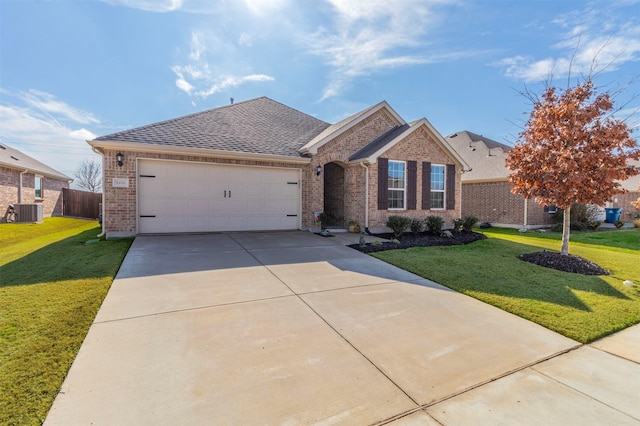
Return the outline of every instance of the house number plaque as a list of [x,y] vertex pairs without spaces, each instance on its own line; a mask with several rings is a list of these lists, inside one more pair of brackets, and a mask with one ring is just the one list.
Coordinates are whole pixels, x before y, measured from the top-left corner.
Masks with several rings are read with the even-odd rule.
[[113,178],[112,181],[112,187],[119,188],[128,188],[129,186],[129,182],[128,178]]

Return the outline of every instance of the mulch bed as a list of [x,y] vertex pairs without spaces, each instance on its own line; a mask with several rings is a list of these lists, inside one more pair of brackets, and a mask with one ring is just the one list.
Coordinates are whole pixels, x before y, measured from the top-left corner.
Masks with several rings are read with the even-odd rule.
[[557,252],[541,251],[543,252],[537,252],[525,254],[518,256],[519,259],[541,266],[567,272],[576,273],[586,275],[609,275],[609,272],[598,265],[588,260],[576,255],[563,255]]
[[[424,232],[416,234],[408,233],[404,234],[398,239],[400,243],[384,242],[378,245],[370,243],[363,245],[355,244],[348,246],[364,253],[370,253],[398,249],[404,249],[414,247],[439,246],[446,246],[466,244],[479,240],[488,238],[484,234],[473,232],[463,232],[451,231],[451,237],[436,235]],[[394,238],[393,234],[372,234],[374,236],[390,240]]]
[[[370,253],[415,247],[444,246],[467,244],[487,238],[484,234],[473,232],[467,232],[451,231],[451,237],[423,232],[418,234],[406,233],[399,238],[399,243],[385,242],[378,244],[368,243],[364,245],[354,244],[348,246],[364,253]],[[545,267],[561,271],[586,275],[610,275],[609,271],[588,260],[576,255],[562,255],[558,252],[542,251],[517,256],[521,260]],[[394,238],[393,234],[387,233],[383,234],[373,234],[374,236],[389,240]]]

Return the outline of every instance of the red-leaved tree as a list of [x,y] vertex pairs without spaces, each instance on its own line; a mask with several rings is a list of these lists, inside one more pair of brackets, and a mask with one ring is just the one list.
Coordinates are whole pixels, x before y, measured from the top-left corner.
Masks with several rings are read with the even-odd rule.
[[640,159],[640,150],[635,139],[631,137],[631,131],[625,123],[612,117],[613,103],[609,92],[597,93],[591,78],[581,83],[561,91],[553,87],[547,88],[540,99],[535,101],[533,109],[517,144],[509,153],[506,160],[507,167],[512,171],[509,176],[513,193],[522,195],[528,199],[533,198],[541,205],[555,204],[564,210],[562,245],[561,254],[567,255],[570,231],[570,210],[573,202],[603,205],[617,192],[624,192],[618,182],[640,173],[640,168],[630,165],[629,159]]

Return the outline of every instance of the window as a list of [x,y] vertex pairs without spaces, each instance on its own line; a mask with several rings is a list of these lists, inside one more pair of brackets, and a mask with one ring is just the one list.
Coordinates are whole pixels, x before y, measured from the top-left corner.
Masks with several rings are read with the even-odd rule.
[[43,199],[42,182],[43,178],[40,176],[35,176],[34,186],[35,192],[35,198],[38,199]]
[[405,209],[405,187],[406,183],[405,178],[405,163],[398,161],[388,161],[388,209]]
[[430,199],[431,203],[430,208],[433,209],[445,209],[445,165],[433,165],[432,163],[431,168]]

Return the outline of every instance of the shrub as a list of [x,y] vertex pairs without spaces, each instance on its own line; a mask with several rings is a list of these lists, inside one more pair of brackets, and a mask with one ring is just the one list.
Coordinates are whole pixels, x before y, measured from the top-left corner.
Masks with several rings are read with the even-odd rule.
[[[598,210],[598,206],[589,205],[582,203],[572,203],[571,209],[570,226],[572,230],[583,231],[591,228],[591,223],[597,221]],[[558,211],[552,215],[553,223],[561,224],[563,223],[564,213],[564,209],[558,209]]]
[[463,230],[464,220],[462,219],[455,219],[453,222],[453,227],[455,231],[461,231]]
[[552,225],[550,229],[552,233],[553,232],[561,232],[563,231],[563,227],[562,223],[556,223]]
[[601,222],[596,220],[597,221],[592,221],[588,223],[589,228],[595,231],[596,230],[601,226]]
[[426,226],[429,232],[433,234],[440,234],[444,225],[444,220],[442,217],[436,216],[428,216],[425,221]]
[[616,220],[614,223],[614,224],[616,228],[620,228],[624,226],[624,221],[620,220]]
[[412,233],[417,234],[423,231],[424,227],[423,221],[415,219],[413,219],[410,226],[410,229]]
[[401,216],[390,216],[386,222],[386,226],[392,229],[395,237],[397,238],[411,226],[412,220],[409,218]]
[[572,230],[579,231],[584,231],[587,229],[588,225],[587,223],[579,221],[571,221],[570,225],[570,229]]
[[640,228],[640,219],[635,219],[633,222],[634,229],[635,228]]
[[471,216],[465,216],[462,220],[462,230],[466,232],[471,232],[473,228],[477,223],[478,222],[478,218],[470,215]]

